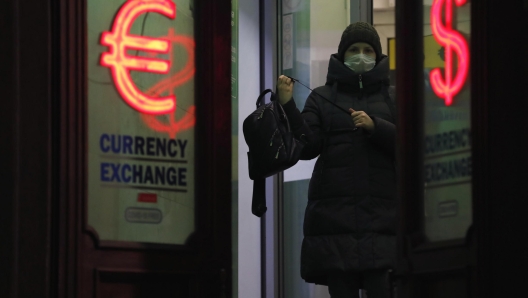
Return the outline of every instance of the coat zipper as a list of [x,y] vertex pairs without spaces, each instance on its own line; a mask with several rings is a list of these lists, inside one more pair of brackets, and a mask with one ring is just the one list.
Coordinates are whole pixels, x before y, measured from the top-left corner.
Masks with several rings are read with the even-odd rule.
[[359,86],[362,91],[363,88],[362,76],[360,73],[359,75]]
[[359,95],[359,99],[362,99],[363,95],[363,89],[362,74],[359,74],[359,84],[360,90]]

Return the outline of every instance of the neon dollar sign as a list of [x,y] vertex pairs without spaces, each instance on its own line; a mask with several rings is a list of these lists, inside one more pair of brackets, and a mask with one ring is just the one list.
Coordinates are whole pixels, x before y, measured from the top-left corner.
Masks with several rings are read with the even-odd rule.
[[133,49],[163,53],[169,53],[170,41],[162,39],[157,39],[128,34],[133,23],[137,17],[146,12],[156,12],[174,20],[176,13],[176,6],[171,0],[128,0],[120,9],[115,18],[111,32],[103,32],[101,39],[101,44],[109,47],[109,52],[104,53],[101,57],[101,64],[111,69],[113,79],[120,95],[131,107],[143,113],[158,115],[172,112],[175,108],[175,99],[174,95],[158,98],[149,96],[141,92],[133,82],[130,75],[130,70],[144,71],[154,73],[165,74],[169,72],[170,66],[170,62],[162,60],[131,56],[126,54],[127,49]]
[[[430,81],[433,89],[437,96],[445,99],[445,105],[448,106],[452,104],[454,96],[459,93],[465,82],[468,74],[469,56],[468,46],[466,40],[460,33],[453,29],[453,1],[455,2],[457,6],[462,6],[468,0],[435,0],[432,6],[431,13],[431,21],[432,31],[436,41],[445,47],[445,81],[442,75],[441,71],[437,68],[431,71],[430,76]],[[453,79],[453,51],[458,57],[458,71]],[[445,27],[442,23],[442,7],[444,4],[446,8],[445,13]]]

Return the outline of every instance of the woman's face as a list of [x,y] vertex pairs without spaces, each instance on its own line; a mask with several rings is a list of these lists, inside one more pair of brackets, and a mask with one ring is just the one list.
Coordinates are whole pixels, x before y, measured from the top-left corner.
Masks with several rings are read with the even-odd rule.
[[367,43],[363,42],[357,42],[351,45],[350,45],[346,51],[344,56],[345,60],[350,56],[352,56],[358,54],[364,54],[376,59],[376,54],[372,46]]

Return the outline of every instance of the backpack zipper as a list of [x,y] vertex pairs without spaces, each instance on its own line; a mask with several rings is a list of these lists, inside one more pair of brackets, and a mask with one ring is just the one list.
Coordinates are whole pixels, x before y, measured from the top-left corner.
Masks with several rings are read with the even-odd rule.
[[273,139],[276,134],[277,134],[278,130],[277,128],[271,137],[270,144],[269,146],[271,147],[273,144]]
[[263,115],[265,111],[267,108],[268,107],[264,107],[264,108],[257,119],[259,119],[259,120],[263,118]]
[[280,151],[281,148],[284,147],[284,143],[282,143],[280,147],[279,145],[279,147],[276,154],[275,159],[279,159],[278,158]]
[[260,114],[257,119],[259,120],[263,118],[264,116],[264,112],[267,110],[273,111],[273,106],[266,105],[262,110],[262,112],[260,112]]

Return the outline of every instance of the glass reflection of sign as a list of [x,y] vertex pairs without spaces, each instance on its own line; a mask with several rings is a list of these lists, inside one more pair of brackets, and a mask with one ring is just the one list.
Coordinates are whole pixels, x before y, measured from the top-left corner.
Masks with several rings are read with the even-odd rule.
[[[446,106],[450,106],[453,101],[453,97],[460,92],[466,81],[469,67],[469,53],[467,41],[459,32],[453,29],[453,1],[455,2],[457,6],[461,6],[465,4],[467,0],[438,0],[434,0],[431,11],[431,26],[433,34],[438,43],[445,47],[445,59],[444,78],[439,68],[432,70],[430,74],[430,81],[433,90],[438,97],[444,98]],[[458,69],[455,77],[453,79],[453,52],[458,56]],[[445,26],[442,22],[442,7],[445,6]]]

